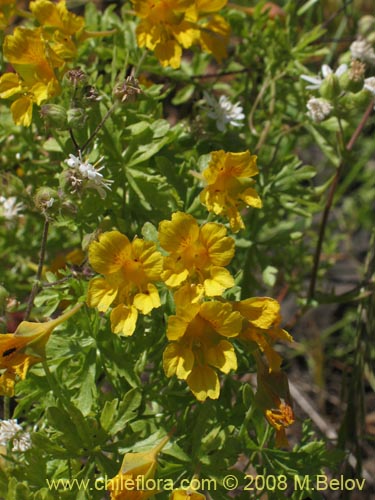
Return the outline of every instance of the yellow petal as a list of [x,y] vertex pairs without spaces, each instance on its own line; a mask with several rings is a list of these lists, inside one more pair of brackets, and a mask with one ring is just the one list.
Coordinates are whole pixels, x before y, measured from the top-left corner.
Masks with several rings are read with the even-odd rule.
[[126,306],[123,304],[121,304],[112,310],[110,317],[111,321],[111,328],[113,333],[118,334],[124,336],[131,336],[134,332],[136,325],[138,314],[137,309],[133,306]]
[[222,16],[215,15],[206,23],[201,26],[200,43],[205,52],[212,53],[217,61],[220,62],[227,57],[227,47],[229,43],[230,26]]
[[235,243],[232,237],[226,237],[227,230],[223,225],[215,223],[207,223],[202,226],[200,233],[200,239],[207,249],[211,263],[215,266],[225,266],[229,264],[233,257],[235,252]]
[[127,237],[117,231],[111,231],[100,234],[99,241],[95,241],[90,244],[89,251],[89,261],[94,270],[102,274],[111,274],[121,269],[124,261],[131,258],[131,245]]
[[115,299],[118,291],[118,289],[111,286],[106,279],[102,278],[96,278],[91,280],[89,286],[87,297],[87,302],[90,307],[95,307],[102,312],[106,312],[111,305]]
[[234,280],[233,278],[227,269],[220,267],[214,267],[214,266],[210,268],[210,272],[211,278],[204,280],[204,287],[206,295],[210,297],[217,296],[221,296],[225,290],[234,286]]
[[278,320],[280,311],[280,305],[277,300],[266,297],[256,297],[243,300],[242,301],[233,303],[233,308],[238,311],[255,327],[264,329],[268,329]]
[[203,402],[208,397],[212,399],[218,399],[220,392],[220,388],[219,379],[217,373],[213,369],[208,366],[194,366],[193,370],[189,375],[186,380],[190,389],[193,393],[197,400]]
[[4,73],[0,78],[0,97],[5,99],[10,97],[13,95],[18,93],[22,91],[22,87],[20,79],[18,75],[14,73]]
[[144,314],[149,314],[152,309],[160,307],[161,304],[159,294],[157,288],[151,284],[147,284],[147,292],[139,293],[134,297],[133,303],[136,308]]
[[242,328],[243,318],[237,311],[233,311],[231,305],[228,303],[224,303],[216,301],[202,303],[199,315],[210,323],[215,331],[226,337],[233,337],[239,334]]
[[175,69],[179,68],[181,61],[182,49],[180,45],[176,41],[172,40],[169,40],[163,43],[158,43],[155,48],[155,55],[163,67],[170,66]]
[[227,4],[228,0],[196,0],[196,4],[198,11],[204,13],[215,12],[221,9]]
[[168,321],[167,336],[168,340],[177,340],[181,338],[185,333],[188,326],[188,322],[183,318],[179,317],[181,316],[177,316],[171,315],[173,316],[169,316]]
[[20,98],[13,102],[10,108],[12,113],[14,124],[19,125],[27,127],[31,125],[33,104],[32,100],[28,97],[25,96]]
[[255,189],[251,188],[247,188],[244,192],[239,195],[239,197],[246,205],[251,206],[257,208],[261,208],[262,206],[262,201]]
[[205,361],[210,365],[219,369],[224,373],[229,373],[230,370],[237,370],[237,360],[234,348],[231,343],[225,340],[221,340],[217,345],[211,347],[206,351],[205,356]]
[[133,260],[138,261],[142,263],[142,268],[145,274],[150,281],[156,281],[160,279],[161,274],[163,267],[163,258],[160,252],[157,251],[155,243],[136,238],[131,244],[132,248],[132,254]]
[[175,212],[172,216],[172,220],[170,221],[165,220],[160,222],[159,227],[159,237],[160,245],[167,251],[173,253],[180,253],[195,242],[196,242],[199,236],[199,227],[197,222],[192,215],[181,212]]
[[180,489],[178,490],[174,490],[171,495],[170,500],[206,500],[206,499],[205,495],[193,490]]
[[192,352],[188,347],[184,346],[177,342],[173,342],[166,347],[163,354],[163,366],[166,376],[169,377],[176,375],[180,379],[186,380],[192,369],[194,364],[194,356]]

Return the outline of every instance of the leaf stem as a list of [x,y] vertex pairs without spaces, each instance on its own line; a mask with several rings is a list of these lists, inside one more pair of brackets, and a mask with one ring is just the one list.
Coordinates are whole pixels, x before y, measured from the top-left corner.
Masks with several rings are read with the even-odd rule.
[[85,152],[84,151],[90,143],[92,141],[103,126],[106,121],[113,112],[117,106],[118,102],[115,102],[109,109],[104,116],[93,132],[83,145],[80,150],[81,153]]
[[[328,218],[333,202],[335,193],[340,176],[344,166],[344,158],[340,163],[332,182],[320,223],[318,240],[314,255],[313,266],[308,295],[308,303],[314,298],[316,285],[317,275],[320,261],[322,246],[323,242]],[[375,99],[372,99],[361,120],[345,148],[346,152],[350,152],[354,146],[364,127],[374,107]]]
[[34,283],[30,294],[24,319],[26,321],[29,319],[34,302],[35,297],[38,292],[40,288],[40,282],[43,269],[47,241],[49,226],[49,221],[47,217],[45,217],[43,232],[41,245],[40,250],[39,260],[37,272],[36,279]]

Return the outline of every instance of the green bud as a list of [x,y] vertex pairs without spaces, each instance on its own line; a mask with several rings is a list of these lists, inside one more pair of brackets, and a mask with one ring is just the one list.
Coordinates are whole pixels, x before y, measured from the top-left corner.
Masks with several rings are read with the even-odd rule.
[[359,92],[363,89],[365,69],[366,69],[365,64],[357,60],[353,60],[351,63],[350,68],[346,71],[339,77],[339,81],[341,89],[347,91],[355,93]]
[[67,114],[65,109],[63,106],[55,104],[46,104],[41,106],[40,113],[41,116],[44,120],[47,126],[52,127],[59,129],[63,129],[67,128]]
[[362,17],[361,18],[358,23],[358,32],[361,36],[366,37],[372,33],[375,32],[375,17],[371,15],[366,15]]
[[320,95],[324,98],[330,101],[336,98],[340,95],[341,90],[338,78],[335,74],[332,73],[327,76],[322,83],[320,87]]
[[46,187],[40,187],[37,191],[34,197],[34,201],[36,208],[42,212],[45,212],[51,209],[55,205],[57,200],[59,200],[59,196],[56,190]]
[[348,110],[353,110],[351,109],[359,110],[363,110],[367,107],[370,102],[372,98],[371,93],[363,89],[359,92],[355,93],[349,92],[345,94],[341,100],[340,98],[340,104]]
[[67,119],[69,127],[74,128],[81,128],[84,126],[87,119],[87,115],[84,109],[80,108],[73,108],[68,110],[67,115]]

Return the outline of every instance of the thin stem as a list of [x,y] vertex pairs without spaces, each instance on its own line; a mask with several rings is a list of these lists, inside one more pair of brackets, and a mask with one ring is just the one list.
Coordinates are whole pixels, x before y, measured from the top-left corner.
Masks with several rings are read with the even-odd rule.
[[3,419],[6,420],[10,419],[10,397],[6,396],[4,396],[3,399]]
[[78,155],[79,155],[80,151],[80,148],[76,140],[72,129],[70,128],[69,127],[69,132],[70,136],[75,148]]
[[68,407],[69,406],[69,402],[65,396],[61,391],[54,377],[54,376],[50,370],[47,362],[45,358],[43,356],[42,361],[42,365],[45,372],[46,377],[51,390],[56,399],[61,402],[64,406]]
[[27,308],[25,314],[24,320],[28,320],[33,306],[35,297],[38,292],[40,288],[40,282],[44,263],[46,247],[47,240],[49,227],[49,221],[47,217],[45,217],[42,239],[40,250],[39,260],[37,272],[36,279],[33,285],[29,298]]
[[[328,218],[340,176],[344,166],[344,160],[342,160],[337,170],[330,188],[320,224],[318,240],[314,256],[312,275],[311,277],[308,295],[308,302],[314,299],[317,276],[320,260],[323,241]],[[361,133],[371,113],[374,106],[375,98],[370,103],[352,136],[345,148],[346,151],[350,152]]]
[[97,126],[94,131],[91,135],[83,145],[80,151],[81,151],[82,154],[84,151],[90,143],[92,141],[103,126],[106,121],[113,112],[117,106],[118,102],[115,102],[109,109],[101,121]]

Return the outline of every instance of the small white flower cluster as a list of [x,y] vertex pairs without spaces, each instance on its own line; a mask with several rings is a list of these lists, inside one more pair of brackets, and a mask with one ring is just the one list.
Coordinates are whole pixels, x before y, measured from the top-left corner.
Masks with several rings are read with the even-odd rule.
[[99,160],[93,165],[87,161],[83,161],[81,157],[77,157],[72,154],[70,154],[68,159],[65,161],[72,171],[70,173],[69,179],[74,191],[75,192],[82,187],[94,189],[98,192],[101,198],[105,198],[106,194],[105,189],[111,190],[112,180],[106,180],[100,172],[104,167],[97,168],[96,166],[103,158]]
[[17,203],[17,198],[13,196],[7,198],[3,196],[0,196],[0,216],[8,220],[13,220],[20,216],[19,215],[23,208],[23,203]]
[[308,114],[312,120],[318,123],[324,120],[329,115],[333,108],[330,102],[322,98],[310,98],[308,102],[307,101]]
[[204,98],[207,105],[207,116],[215,120],[217,129],[222,132],[226,131],[226,128],[228,124],[235,127],[242,127],[245,116],[239,102],[232,104],[228,98],[224,95],[220,96],[218,102],[215,97],[210,95],[205,90],[204,94]]
[[320,76],[315,77],[307,75],[301,75],[300,77],[311,84],[306,86],[306,89],[311,90],[315,90],[319,89],[324,81],[329,75],[333,74],[339,77],[346,71],[347,71],[348,67],[346,64],[341,64],[334,73],[329,65],[325,64],[321,68],[322,79]]
[[353,59],[357,59],[366,63],[373,65],[375,65],[375,53],[374,49],[370,43],[365,39],[358,39],[351,44],[349,49]]
[[16,419],[11,419],[9,420],[0,420],[0,446],[7,447],[9,442],[13,443],[12,444],[12,452],[24,452],[31,448],[32,444],[30,436],[28,432],[23,431],[22,427],[18,423]]
[[371,93],[372,93],[375,98],[375,77],[369,77],[364,80],[364,89],[365,89]]

